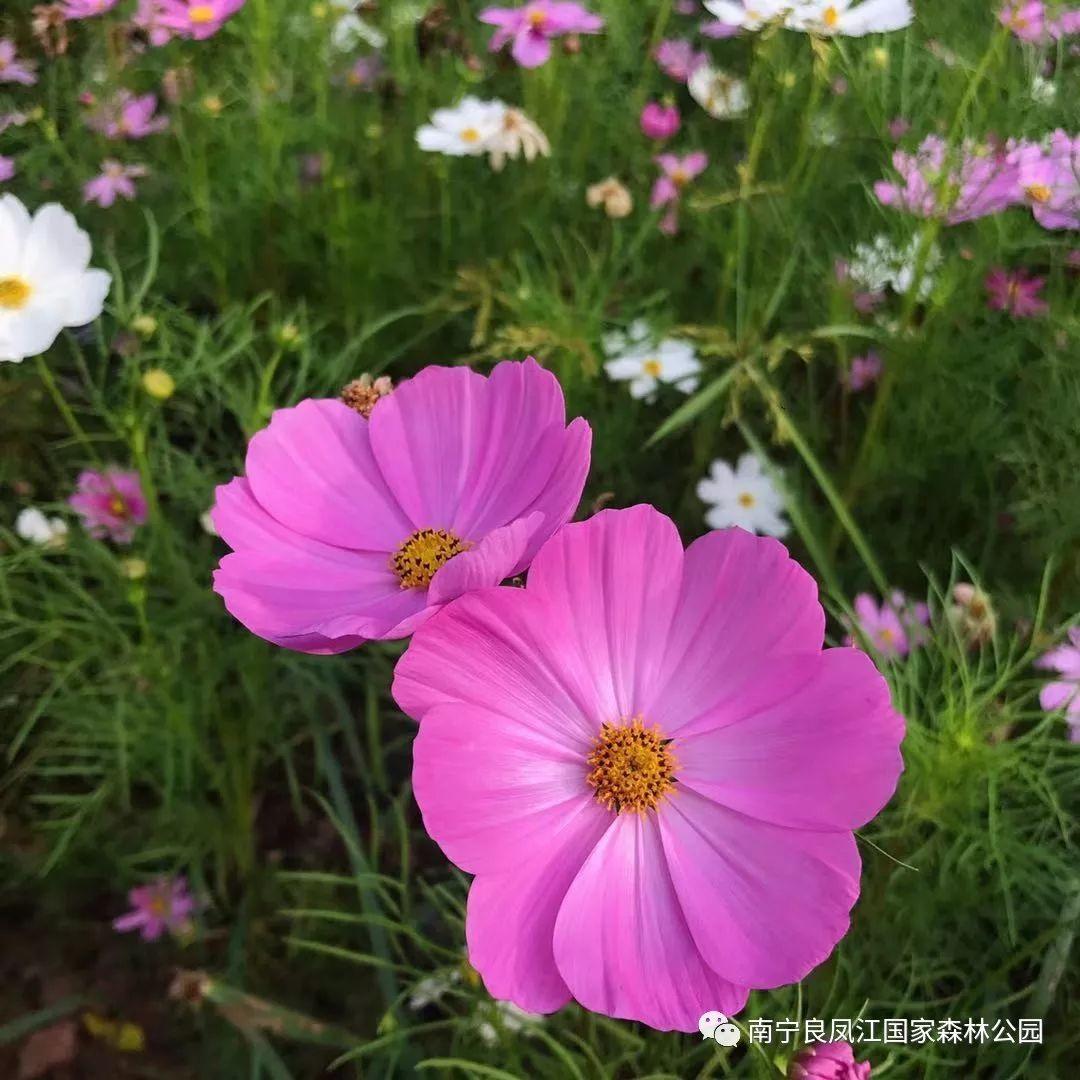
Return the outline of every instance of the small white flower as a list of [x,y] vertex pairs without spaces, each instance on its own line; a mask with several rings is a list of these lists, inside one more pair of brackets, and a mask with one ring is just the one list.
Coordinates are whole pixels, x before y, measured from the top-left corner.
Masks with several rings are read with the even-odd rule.
[[723,460],[715,460],[711,466],[709,476],[698,483],[697,494],[709,507],[705,515],[706,524],[715,529],[737,526],[752,532],[777,537],[784,537],[789,532],[789,525],[783,516],[785,498],[766,470],[763,462],[753,452],[746,452],[739,458],[734,469]]
[[1057,86],[1055,82],[1040,75],[1036,74],[1033,80],[1031,88],[1031,96],[1034,102],[1041,105],[1050,105],[1055,101],[1057,94]]
[[47,351],[64,327],[77,327],[90,323],[100,315],[112,280],[106,271],[89,268],[91,245],[88,235],[79,228],[73,216],[56,203],[46,204],[32,218],[20,200],[10,194],[0,197],[0,361],[18,362]]
[[[914,238],[905,248],[898,248],[887,236],[878,236],[870,243],[861,243],[856,246],[848,270],[851,280],[869,290],[878,292],[890,286],[897,294],[906,294],[914,283],[919,251],[919,237]],[[933,290],[935,273],[943,261],[940,248],[934,243],[924,255],[918,295],[919,299],[926,299]]]
[[420,1011],[432,1004],[438,1003],[461,979],[461,972],[457,969],[447,969],[422,978],[413,988],[409,998],[409,1006],[414,1011]]
[[361,44],[366,44],[376,50],[382,49],[387,43],[386,36],[380,31],[355,13],[356,3],[351,0],[331,0],[332,7],[346,12],[335,20],[331,36],[331,45],[340,52],[352,52]]
[[213,521],[212,514],[212,508],[209,508],[200,515],[199,520],[201,527],[208,535],[216,537],[220,535]]
[[502,170],[508,158],[514,160],[521,156],[530,163],[538,156],[549,156],[551,150],[549,141],[544,133],[535,122],[519,109],[508,107],[504,111],[501,129],[490,138],[488,145],[491,167],[497,172]]
[[64,520],[58,517],[48,518],[39,508],[24,508],[17,516],[15,523],[15,532],[22,539],[35,544],[51,548],[59,548],[65,545],[69,527]]
[[488,152],[494,139],[502,133],[507,107],[502,101],[483,101],[467,95],[456,107],[436,109],[429,124],[421,126],[416,133],[416,142],[421,150],[455,156],[475,156]]
[[661,383],[671,385],[688,394],[697,388],[702,367],[690,342],[674,338],[656,340],[645,320],[636,320],[625,334],[620,332],[606,335],[603,341],[604,352],[610,358],[604,365],[607,376],[616,381],[630,381],[630,395],[636,399],[652,399]]
[[692,73],[688,82],[688,90],[696,102],[712,117],[718,119],[730,119],[742,116],[747,112],[749,105],[749,95],[745,82],[719,69],[703,64]]
[[849,0],[799,0],[785,20],[785,26],[789,29],[827,36],[839,35],[856,37],[899,30],[909,26],[914,17],[911,0],[864,0],[860,4]]
[[495,1001],[479,1005],[476,1014],[476,1026],[477,1034],[486,1045],[493,1046],[499,1042],[502,1035],[511,1035],[528,1034],[529,1029],[542,1023],[544,1019],[543,1015],[530,1013],[507,1001]]

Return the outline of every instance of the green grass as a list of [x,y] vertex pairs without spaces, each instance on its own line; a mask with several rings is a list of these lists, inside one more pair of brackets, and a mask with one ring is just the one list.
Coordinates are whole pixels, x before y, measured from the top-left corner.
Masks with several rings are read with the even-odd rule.
[[[1038,136],[1058,126],[1080,131],[1076,60],[1055,47],[1057,98],[1035,102],[1029,87],[1044,58],[1003,33],[983,0],[917,1],[918,25],[905,33],[814,48],[803,35],[775,34],[707,45],[715,59],[749,80],[754,105],[745,121],[712,121],[647,58],[648,44],[693,26],[665,1],[592,0],[609,30],[533,73],[487,56],[479,3],[446,3],[447,24],[482,61],[479,73],[434,29],[420,39],[400,0],[380,5],[390,82],[378,93],[354,93],[335,81],[347,64],[328,48],[328,23],[287,0],[254,0],[212,40],[148,51],[123,67],[106,18],[78,23],[69,55],[43,63],[36,89],[0,86],[0,110],[41,108],[33,121],[0,137],[21,172],[8,187],[33,206],[51,198],[77,209],[80,187],[115,148],[83,127],[78,93],[156,88],[166,68],[190,61],[191,92],[170,110],[171,133],[120,148],[119,157],[151,166],[138,204],[77,211],[116,280],[106,315],[91,334],[64,336],[43,360],[0,369],[0,523],[31,502],[62,505],[80,468],[102,461],[138,468],[152,500],[151,520],[125,552],[73,532],[63,554],[26,546],[0,526],[0,903],[10,933],[78,941],[149,977],[164,1003],[173,965],[212,972],[216,989],[198,1012],[163,1004],[168,1062],[209,1078],[315,1076],[341,1053],[344,1076],[777,1077],[791,1047],[734,1050],[569,1009],[522,1032],[479,1032],[493,1006],[463,961],[465,882],[424,835],[409,787],[411,726],[387,695],[397,645],[374,645],[333,659],[293,655],[256,640],[226,615],[208,580],[223,547],[198,524],[216,486],[241,470],[245,443],[276,407],[331,394],[362,371],[405,377],[427,364],[535,355],[562,379],[571,413],[587,416],[596,436],[584,507],[653,502],[693,538],[706,528],[694,487],[711,462],[759,445],[782,472],[791,500],[792,550],[820,579],[835,641],[854,593],[894,586],[930,599],[936,620],[929,645],[886,671],[908,724],[902,785],[888,809],[859,835],[865,878],[852,929],[833,957],[800,986],[754,995],[739,1022],[788,1017],[1044,1017],[1046,1045],[862,1046],[878,1077],[1065,1077],[1080,1063],[1080,977],[1071,944],[1080,918],[1080,758],[1060,718],[1041,714],[1033,660],[1080,610],[1080,302],[1077,278],[1065,262],[1076,235],[1042,231],[1022,209],[947,230],[880,208],[869,189],[890,170],[889,120],[903,114],[921,136]],[[493,174],[484,162],[422,155],[413,144],[416,126],[467,91],[521,105],[551,137],[552,158]],[[601,335],[639,317],[697,340],[706,370],[698,396],[640,404],[602,374]],[[877,320],[860,317],[833,278],[833,261],[882,232],[900,243],[936,235],[945,263],[925,305],[892,299]],[[685,125],[675,144],[708,151],[712,164],[689,196],[679,237],[662,237],[647,206],[654,148],[636,130],[644,100],[678,90]],[[160,872],[185,872],[206,901],[199,940],[185,948],[112,939],[107,926],[131,884]],[[1046,274],[1050,315],[1022,323],[986,310],[982,279],[992,265],[1025,265]],[[943,614],[953,581],[977,580],[994,595],[998,638],[977,652],[957,641]],[[54,1017],[50,1004],[0,992],[0,1047]],[[634,191],[635,214],[619,222],[585,206],[584,187],[614,173]],[[838,376],[871,345],[884,355],[888,374],[875,395],[844,394]],[[408,1003],[417,982],[455,971],[444,1001],[417,1012]],[[27,0],[0,12],[0,31],[31,53]],[[174,376],[176,394],[160,403],[141,390],[141,375],[157,367]],[[301,183],[300,157],[318,152],[327,165],[320,184]],[[89,983],[117,1013],[141,1005]],[[146,576],[129,578],[125,557],[145,559]],[[926,45],[933,38],[956,55],[951,67]],[[251,1013],[242,991],[271,1003]]]

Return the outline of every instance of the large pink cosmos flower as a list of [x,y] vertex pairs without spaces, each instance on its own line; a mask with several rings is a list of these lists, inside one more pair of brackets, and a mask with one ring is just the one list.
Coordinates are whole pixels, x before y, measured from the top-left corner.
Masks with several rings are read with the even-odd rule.
[[247,0],[160,0],[156,23],[157,28],[171,31],[177,35],[202,41],[217,33],[225,23],[243,7]]
[[1045,229],[1080,229],[1080,135],[1074,138],[1060,128],[1051,135],[1047,149],[1037,144],[1025,143],[1016,147],[1010,156],[1018,171],[1017,183],[1021,199],[1031,207],[1034,217]]
[[450,604],[418,631],[396,669],[392,693],[403,710],[421,723],[414,747],[413,787],[428,831],[455,865],[476,876],[469,895],[466,930],[469,956],[492,995],[532,1012],[552,1012],[574,998],[589,1010],[662,1028],[693,1031],[704,1011],[739,1011],[751,987],[770,988],[797,981],[825,959],[844,934],[859,890],[860,861],[852,831],[869,821],[891,796],[900,773],[903,720],[891,707],[887,686],[866,655],[852,648],[822,649],[825,620],[814,582],[778,542],[733,528],[709,533],[684,550],[673,522],[651,507],[637,506],[564,527],[535,557],[525,588],[481,589]]
[[913,155],[898,149],[891,160],[903,183],[883,181],[874,184],[874,193],[883,205],[904,210],[922,217],[939,217],[951,225],[997,213],[1019,202],[1018,169],[1010,154],[968,143],[950,156],[945,140],[937,136],[928,136]]
[[483,10],[478,16],[480,21],[498,27],[489,44],[490,51],[497,51],[512,41],[511,54],[520,67],[534,68],[545,64],[551,55],[551,42],[553,38],[572,33],[597,34],[604,28],[604,20],[577,3],[564,0],[531,0],[519,8],[494,7]]
[[369,420],[338,400],[309,400],[275,413],[268,428],[251,439],[245,475],[218,489],[212,517],[220,536],[235,550],[223,559],[213,581],[228,610],[256,635],[301,652],[335,653],[359,646],[366,640],[406,637],[443,604],[469,590],[495,584],[526,569],[541,544],[572,516],[579,502],[589,465],[591,430],[582,418],[567,425],[562,391],[555,377],[532,360],[499,363],[487,378],[465,367],[429,367],[378,401]]

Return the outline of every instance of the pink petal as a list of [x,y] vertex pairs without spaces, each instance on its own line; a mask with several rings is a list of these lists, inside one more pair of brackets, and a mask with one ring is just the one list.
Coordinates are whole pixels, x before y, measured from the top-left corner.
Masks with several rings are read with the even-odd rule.
[[555,924],[554,951],[557,967],[574,997],[587,1009],[613,1017],[640,1021],[660,1030],[696,1031],[699,1017],[711,1009],[733,1014],[744,1006],[748,991],[723,979],[707,966],[692,938],[670,878],[655,814],[620,814],[591,853],[566,894]]
[[[267,429],[253,436],[247,454],[247,477],[257,502],[280,523],[302,535],[334,545],[369,551],[392,552],[415,530],[380,473],[369,442],[368,423],[358,414],[336,400],[305,400],[295,407],[276,411]],[[396,395],[380,403],[380,412]]]
[[823,641],[825,620],[814,579],[788,555],[786,548],[774,539],[755,536],[735,527],[706,534],[691,544],[685,554],[678,607],[665,646],[664,677],[645,706],[649,720],[660,724],[666,735],[688,734],[729,722],[776,698],[773,692],[783,658],[818,654]]
[[681,789],[660,808],[659,823],[667,863],[683,914],[705,963],[726,980],[759,988],[771,988],[799,980],[825,960],[849,927],[849,913],[859,894],[860,861],[852,833],[824,833],[782,828],[742,816],[688,790]]
[[413,787],[426,830],[455,864],[469,873],[496,873],[519,869],[528,853],[543,849],[569,819],[585,811],[602,818],[610,815],[597,804],[587,783],[586,752],[566,742],[558,725],[548,724],[541,715],[527,724],[472,705],[439,705],[427,712],[414,742]]
[[513,574],[524,554],[533,534],[544,525],[544,515],[536,513],[488,533],[480,543],[452,559],[434,574],[428,592],[428,603],[433,604],[444,604],[472,590],[498,585]]
[[892,709],[888,686],[869,657],[857,649],[831,649],[817,656],[778,661],[795,673],[799,683],[755,711],[755,688],[748,692],[742,717],[704,734],[676,739],[680,783],[728,808],[759,819],[794,828],[829,830],[857,829],[871,819],[892,796],[904,764],[898,748],[904,733],[903,719]]
[[141,928],[148,920],[149,916],[146,912],[139,910],[135,910],[115,919],[112,923],[113,929],[119,932],[126,932]]
[[550,38],[542,32],[538,32],[530,28],[522,30],[515,35],[511,52],[514,59],[521,67],[530,69],[542,66],[551,56],[551,45]]
[[508,1000],[530,1012],[549,1013],[567,1004],[571,996],[554,962],[553,939],[556,917],[569,885],[611,821],[610,815],[600,811],[590,799],[563,815],[523,864],[501,874],[482,874],[475,879],[469,892],[466,928],[469,961],[481,975],[488,992],[497,999]]

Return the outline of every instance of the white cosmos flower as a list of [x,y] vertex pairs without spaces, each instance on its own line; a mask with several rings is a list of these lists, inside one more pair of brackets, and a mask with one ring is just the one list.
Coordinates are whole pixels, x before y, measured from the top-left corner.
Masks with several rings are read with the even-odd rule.
[[1031,97],[1036,104],[1049,105],[1055,101],[1057,94],[1057,87],[1055,82],[1036,73],[1033,79],[1031,89]]
[[48,518],[39,508],[24,508],[17,516],[14,528],[17,535],[22,539],[45,547],[56,548],[64,546],[68,532],[68,526],[64,520],[58,517]]
[[738,26],[751,31],[761,29],[772,21],[782,19],[795,5],[795,0],[748,0],[744,3],[733,0],[706,0],[704,7],[719,20],[729,25]]
[[687,394],[698,388],[701,366],[692,343],[674,338],[667,338],[657,341],[644,320],[636,320],[625,334],[619,332],[605,336],[603,343],[604,352],[610,358],[604,365],[607,376],[616,381],[629,381],[631,396],[637,399],[652,399],[661,383],[672,385]]
[[717,459],[711,464],[709,476],[698,483],[697,494],[709,507],[705,515],[707,524],[715,529],[737,526],[755,533],[783,538],[789,531],[789,524],[783,517],[784,497],[767,472],[762,460],[752,452],[746,452],[738,460],[734,469],[726,462]]
[[416,131],[416,140],[420,149],[452,156],[475,156],[489,151],[494,140],[502,133],[507,107],[502,101],[484,101],[467,95],[456,107],[436,109],[430,123],[422,126]]
[[790,29],[828,36],[835,35],[858,37],[873,33],[890,32],[905,28],[913,21],[914,13],[910,0],[864,0],[856,4],[851,0],[800,0],[784,23]]
[[718,119],[728,119],[744,115],[749,107],[749,95],[745,82],[707,64],[702,64],[692,73],[688,81],[688,89],[692,97],[711,116]]
[[[868,290],[878,292],[888,287],[898,294],[906,294],[914,285],[919,249],[919,237],[915,238],[903,248],[898,248],[887,236],[878,236],[870,243],[861,243],[856,246],[848,266],[849,279]],[[941,249],[935,244],[929,248],[924,257],[918,293],[919,299],[926,299],[933,290],[935,274],[942,261]]]
[[73,216],[57,204],[46,204],[32,218],[20,200],[10,194],[0,197],[0,360],[17,362],[47,351],[63,328],[87,325],[100,315],[112,279],[106,271],[89,268],[91,245],[88,235],[79,228]]

